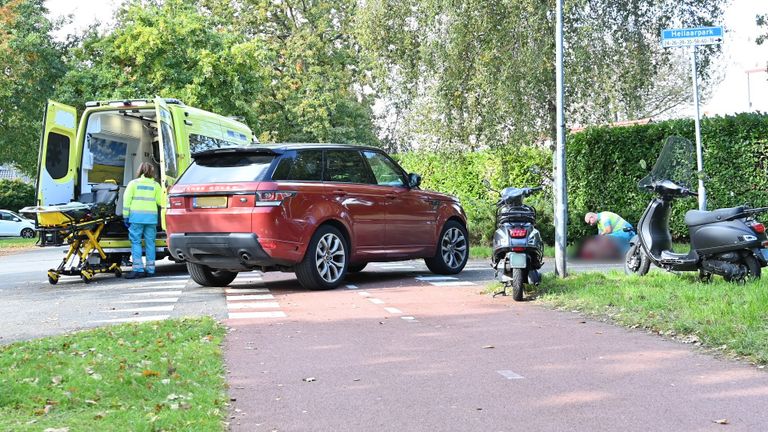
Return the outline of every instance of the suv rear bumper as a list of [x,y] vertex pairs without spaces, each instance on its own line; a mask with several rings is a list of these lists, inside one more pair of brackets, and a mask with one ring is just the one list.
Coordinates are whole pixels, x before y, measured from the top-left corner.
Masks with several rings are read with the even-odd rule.
[[253,233],[217,233],[215,234],[171,234],[168,240],[168,247],[171,254],[175,259],[208,266],[217,269],[227,269],[231,270],[246,269],[263,266],[267,267],[278,265],[289,266],[295,263],[273,258],[265,252],[258,240],[258,236]]

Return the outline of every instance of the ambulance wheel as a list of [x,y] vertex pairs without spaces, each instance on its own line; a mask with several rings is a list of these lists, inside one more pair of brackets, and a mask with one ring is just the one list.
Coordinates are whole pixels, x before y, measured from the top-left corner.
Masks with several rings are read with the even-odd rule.
[[80,275],[83,282],[87,284],[91,282],[93,275],[93,274],[88,271],[84,270],[83,270]]

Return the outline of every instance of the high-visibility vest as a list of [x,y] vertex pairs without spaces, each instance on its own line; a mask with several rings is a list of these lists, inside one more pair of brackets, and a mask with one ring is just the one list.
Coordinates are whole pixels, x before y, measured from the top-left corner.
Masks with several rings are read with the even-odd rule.
[[[604,211],[597,214],[598,222],[598,234],[609,234],[623,231],[624,228],[632,228],[632,225],[615,213],[607,211]],[[610,226],[611,230],[606,232]]]
[[157,224],[158,220],[158,208],[163,206],[161,186],[151,178],[140,177],[129,182],[123,197],[123,218],[130,223],[153,224]]

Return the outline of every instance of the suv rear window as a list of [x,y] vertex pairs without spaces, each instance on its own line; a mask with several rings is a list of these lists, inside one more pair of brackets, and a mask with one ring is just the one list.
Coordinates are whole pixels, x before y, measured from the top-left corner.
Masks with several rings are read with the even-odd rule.
[[294,152],[284,154],[278,163],[272,176],[272,180],[307,181],[322,181],[322,150],[301,150]]
[[276,155],[232,154],[214,155],[208,157],[196,159],[183,174],[177,183],[183,184],[245,182],[262,181]]

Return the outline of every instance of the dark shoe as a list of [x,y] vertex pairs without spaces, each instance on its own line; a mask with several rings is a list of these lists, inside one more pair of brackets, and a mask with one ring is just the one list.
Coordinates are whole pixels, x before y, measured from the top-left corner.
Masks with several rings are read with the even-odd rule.
[[142,278],[146,277],[146,276],[145,272],[137,272],[133,271],[125,274],[124,277],[126,279],[135,279]]

